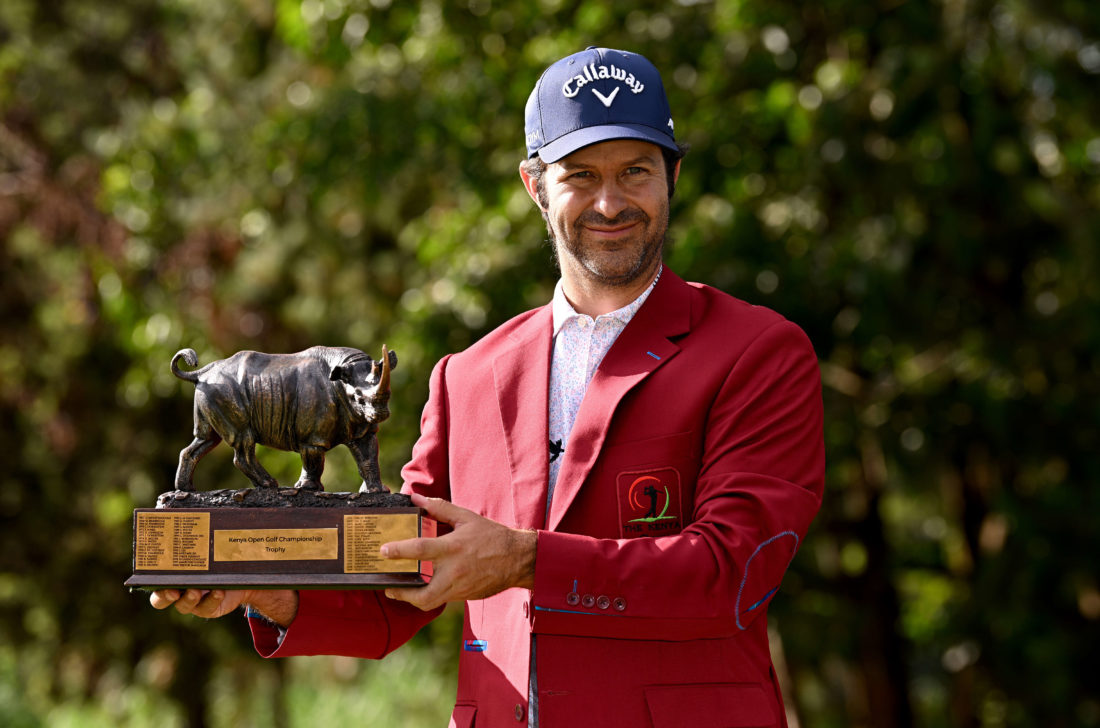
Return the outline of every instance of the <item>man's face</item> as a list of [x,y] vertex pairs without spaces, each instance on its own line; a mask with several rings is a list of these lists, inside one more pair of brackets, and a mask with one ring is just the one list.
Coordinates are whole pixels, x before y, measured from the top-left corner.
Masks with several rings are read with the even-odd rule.
[[[603,287],[627,286],[653,275],[660,258],[668,226],[668,182],[662,153],[657,145],[637,140],[613,140],[586,147],[548,166],[543,178],[545,193],[543,211],[564,277]],[[525,177],[529,192],[539,202],[534,182]]]

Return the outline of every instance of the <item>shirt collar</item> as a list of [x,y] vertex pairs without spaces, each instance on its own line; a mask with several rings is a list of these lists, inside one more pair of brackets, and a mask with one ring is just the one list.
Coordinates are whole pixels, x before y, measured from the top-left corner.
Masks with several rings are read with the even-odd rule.
[[[576,312],[565,296],[561,279],[559,279],[555,287],[552,303],[553,333],[556,336],[566,322],[572,318],[582,315]],[[596,321],[608,317],[617,319],[624,326],[630,321],[643,304],[653,290],[659,279],[663,270],[663,264],[659,267],[658,272],[653,281],[634,301],[619,309],[596,317]]]

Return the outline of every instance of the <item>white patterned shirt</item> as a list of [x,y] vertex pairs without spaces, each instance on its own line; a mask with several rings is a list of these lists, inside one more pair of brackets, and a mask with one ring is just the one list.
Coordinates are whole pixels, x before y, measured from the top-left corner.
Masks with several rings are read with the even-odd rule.
[[[549,483],[546,510],[547,518],[563,455],[568,445],[569,436],[588,385],[596,369],[609,349],[649,296],[660,277],[662,266],[650,286],[631,303],[615,311],[594,318],[576,312],[564,295],[561,279],[556,285],[552,304],[553,326],[553,346],[549,390],[549,446],[550,458]],[[538,698],[536,664],[537,639],[532,633],[530,660],[528,728],[538,728]]]
[[552,305],[554,339],[549,388],[549,418],[550,462],[547,512],[572,428],[589,382],[598,366],[619,335],[647,299],[660,277],[662,266],[650,286],[632,302],[617,310],[594,318],[576,312],[565,296],[561,280],[556,285]]

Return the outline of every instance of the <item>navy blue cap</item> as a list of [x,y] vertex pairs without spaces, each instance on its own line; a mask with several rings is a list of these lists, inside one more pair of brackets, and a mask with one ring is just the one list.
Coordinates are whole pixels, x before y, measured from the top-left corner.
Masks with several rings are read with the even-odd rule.
[[547,163],[555,162],[581,148],[596,143],[616,139],[640,139],[676,152],[673,122],[660,74],[650,61],[638,54],[619,50],[592,47],[559,60],[544,71],[528,99],[525,110],[526,147],[529,158],[537,154]]

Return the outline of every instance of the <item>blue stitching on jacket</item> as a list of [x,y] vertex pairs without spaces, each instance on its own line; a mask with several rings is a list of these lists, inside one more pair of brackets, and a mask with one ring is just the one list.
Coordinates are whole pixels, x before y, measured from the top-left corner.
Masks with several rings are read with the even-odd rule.
[[[792,553],[792,559],[798,548],[799,536],[794,531],[788,530],[779,533],[759,544],[746,562],[744,569],[735,604],[735,620],[737,628],[743,631],[748,628],[739,620],[742,613],[740,607],[741,597],[746,584],[751,563],[756,556],[764,547],[785,536],[792,536],[795,540],[795,547]],[[779,589],[778,584],[762,598],[746,609],[745,613],[750,612],[762,605],[771,596]]]
[[536,611],[540,611],[560,613],[573,614],[588,616],[603,616],[620,617],[625,615],[616,614],[605,612],[589,612],[574,610],[568,610],[538,606],[534,606]]
[[765,594],[762,598],[752,605],[748,607],[745,611],[750,612],[762,605],[765,601],[777,591],[779,587],[773,587],[773,588]]
[[659,361],[661,360],[661,357],[657,355],[650,351],[645,352],[650,356]]

